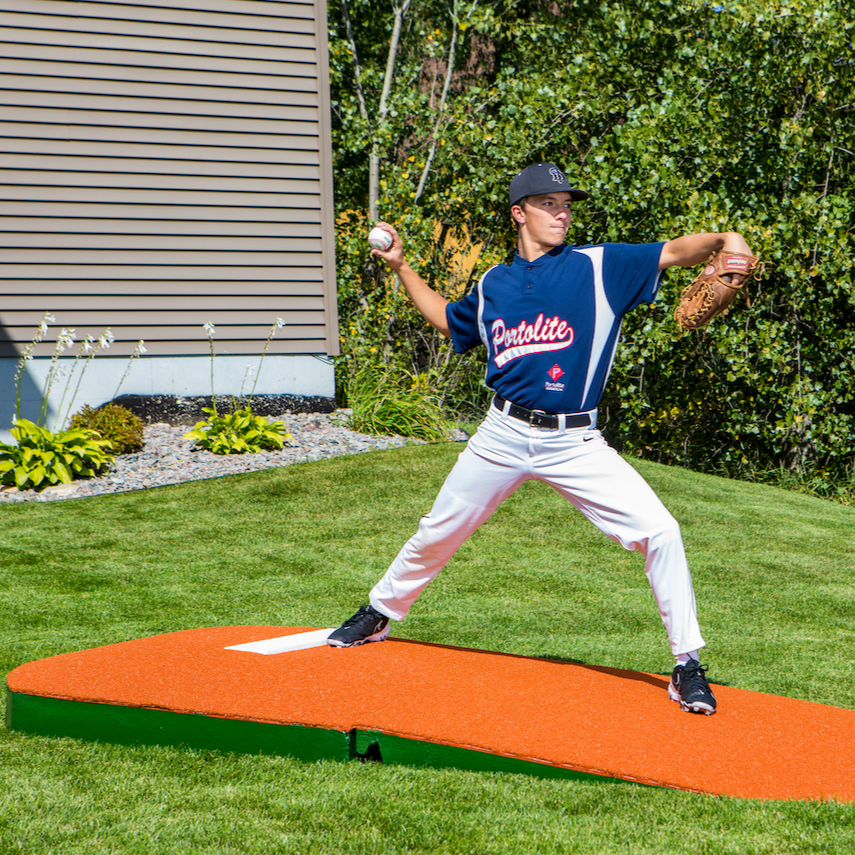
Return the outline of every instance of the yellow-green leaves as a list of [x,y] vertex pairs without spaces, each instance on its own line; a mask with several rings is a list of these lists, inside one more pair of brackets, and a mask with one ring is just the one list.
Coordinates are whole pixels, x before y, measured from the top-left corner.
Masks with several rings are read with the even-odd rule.
[[16,419],[13,424],[12,434],[18,445],[0,444],[0,483],[16,486],[20,489],[40,489],[59,483],[69,483],[80,478],[91,477],[104,471],[113,462],[112,443],[101,438],[97,432],[89,430],[71,430],[55,433],[26,419]]
[[250,405],[225,415],[219,415],[214,408],[202,408],[209,415],[208,419],[197,423],[192,430],[184,434],[184,438],[192,440],[199,447],[219,455],[253,453],[265,450],[277,450],[282,448],[284,440],[292,438],[283,422],[279,421],[270,422],[267,418],[253,414]]

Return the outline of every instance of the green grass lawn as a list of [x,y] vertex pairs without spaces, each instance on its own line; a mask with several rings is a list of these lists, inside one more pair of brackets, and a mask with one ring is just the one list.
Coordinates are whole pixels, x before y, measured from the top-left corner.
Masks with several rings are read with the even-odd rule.
[[[855,847],[855,804],[742,801],[612,783],[553,781],[510,775],[233,755],[168,748],[134,748],[30,736],[0,730],[0,853],[211,853],[318,853],[388,855],[395,853],[739,853],[851,853]],[[143,492],[53,503],[0,505],[0,654],[3,673],[34,659],[170,631],[216,625],[334,626],[351,614],[426,512],[461,446],[441,443],[360,455]],[[855,610],[855,509],[769,487],[736,482],[644,462],[635,463],[683,525],[713,681],[855,709],[853,614]],[[672,667],[667,641],[644,575],[642,558],[610,542],[543,484],[526,484],[463,548],[393,632],[398,637],[665,673]],[[703,765],[706,747],[700,739],[674,761]]]

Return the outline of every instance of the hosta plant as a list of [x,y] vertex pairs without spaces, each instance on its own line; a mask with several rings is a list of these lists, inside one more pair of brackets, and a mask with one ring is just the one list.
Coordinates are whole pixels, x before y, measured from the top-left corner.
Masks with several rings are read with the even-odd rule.
[[215,408],[203,408],[203,412],[210,414],[208,420],[197,422],[192,430],[184,434],[184,438],[193,440],[194,444],[204,449],[220,455],[249,453],[255,453],[265,450],[277,450],[282,448],[284,440],[292,438],[284,423],[280,421],[269,422],[266,417],[254,414],[249,406],[242,409],[237,409],[228,414],[220,415]]
[[13,485],[21,489],[34,489],[39,490],[58,483],[69,483],[78,479],[92,477],[101,473],[113,462],[112,443],[102,438],[94,431],[83,429],[73,429],[55,433],[26,419],[16,419],[13,423],[12,435],[17,441],[17,445],[0,443],[0,481],[5,485]]

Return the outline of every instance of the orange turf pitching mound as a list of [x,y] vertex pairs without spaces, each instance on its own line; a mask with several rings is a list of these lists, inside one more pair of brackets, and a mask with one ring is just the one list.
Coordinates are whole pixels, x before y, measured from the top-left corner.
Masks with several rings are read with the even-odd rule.
[[393,763],[479,770],[524,772],[549,777],[614,779],[704,793],[763,799],[832,799],[855,802],[855,711],[715,685],[719,711],[711,717],[687,714],[667,698],[666,676],[395,639],[347,650],[318,646],[267,655],[228,648],[278,637],[314,632],[310,643],[324,645],[319,629],[237,626],[187,630],[54,657],[22,665],[8,675],[7,725],[11,730],[129,744],[157,744],[295,756],[307,760],[367,756]]

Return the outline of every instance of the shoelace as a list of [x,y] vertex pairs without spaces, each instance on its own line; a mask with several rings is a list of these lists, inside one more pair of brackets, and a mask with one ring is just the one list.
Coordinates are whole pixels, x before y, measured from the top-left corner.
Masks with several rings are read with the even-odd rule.
[[360,609],[356,614],[346,620],[342,626],[342,628],[349,627],[367,620],[372,621],[377,619],[366,609]]
[[[692,663],[683,666],[683,678],[681,682],[689,691],[700,691],[704,692],[708,691],[708,683],[705,675],[708,669],[708,666]],[[683,690],[681,684],[681,694],[684,694]]]

